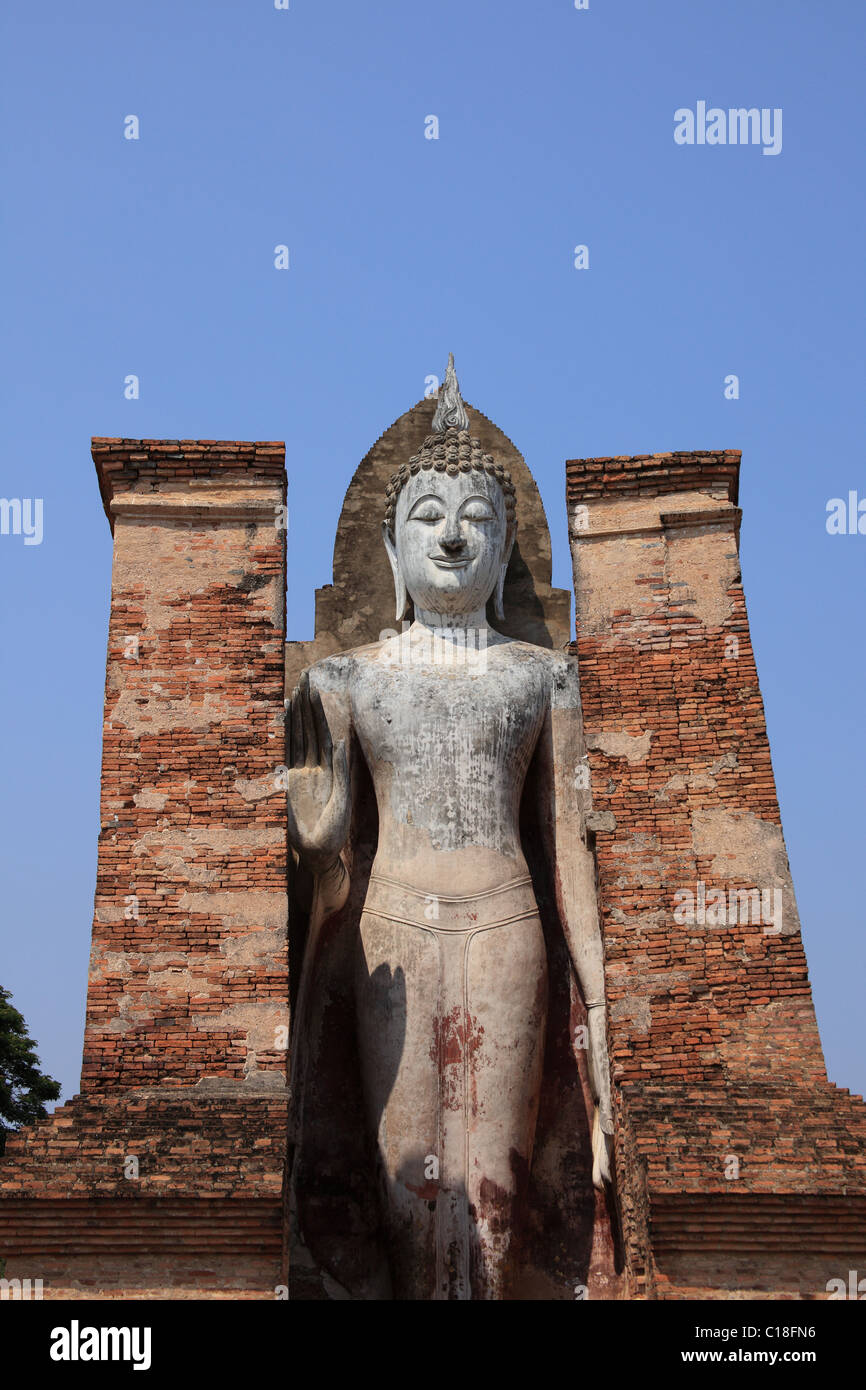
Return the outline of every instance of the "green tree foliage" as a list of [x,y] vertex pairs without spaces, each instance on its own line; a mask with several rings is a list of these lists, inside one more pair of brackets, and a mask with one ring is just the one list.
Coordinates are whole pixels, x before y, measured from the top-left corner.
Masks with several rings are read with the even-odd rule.
[[45,1102],[57,1099],[61,1088],[59,1083],[41,1072],[34,1041],[29,1037],[23,1016],[12,1006],[10,992],[0,987],[0,1155],[4,1151],[7,1134],[20,1126],[32,1123],[46,1115]]

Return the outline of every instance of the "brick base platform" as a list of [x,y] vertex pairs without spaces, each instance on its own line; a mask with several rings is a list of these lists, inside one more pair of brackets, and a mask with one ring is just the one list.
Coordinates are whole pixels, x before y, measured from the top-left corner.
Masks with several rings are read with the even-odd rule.
[[283,1197],[287,1112],[285,1096],[202,1095],[146,1088],[120,1096],[76,1097],[37,1125],[10,1138],[0,1169],[0,1252],[6,1260],[6,1278],[42,1278],[45,1298],[84,1297],[219,1297],[274,1298],[277,1287],[286,1284]]

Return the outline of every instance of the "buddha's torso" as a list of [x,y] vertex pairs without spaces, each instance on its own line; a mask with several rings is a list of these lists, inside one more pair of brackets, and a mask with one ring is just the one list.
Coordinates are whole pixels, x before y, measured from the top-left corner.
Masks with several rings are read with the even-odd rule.
[[500,640],[473,662],[458,651],[454,664],[428,661],[414,653],[409,660],[384,661],[379,646],[356,655],[347,674],[352,723],[374,783],[379,816],[377,869],[426,890],[444,892],[483,891],[527,872],[519,837],[519,811],[524,782],[549,703],[550,655],[544,649]]

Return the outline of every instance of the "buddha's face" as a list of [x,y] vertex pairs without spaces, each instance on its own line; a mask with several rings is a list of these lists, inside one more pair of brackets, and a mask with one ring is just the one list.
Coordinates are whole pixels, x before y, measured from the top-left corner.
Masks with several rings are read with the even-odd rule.
[[424,469],[410,478],[397,498],[393,542],[386,532],[386,546],[417,609],[449,614],[468,614],[483,610],[495,587],[502,566],[507,563],[511,545],[502,490],[496,479],[482,470],[452,474]]

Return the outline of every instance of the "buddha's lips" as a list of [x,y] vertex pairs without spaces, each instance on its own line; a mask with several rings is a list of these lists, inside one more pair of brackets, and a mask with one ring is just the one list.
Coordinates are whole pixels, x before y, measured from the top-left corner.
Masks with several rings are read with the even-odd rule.
[[438,566],[444,568],[458,568],[468,566],[474,557],[463,557],[453,558],[434,556],[428,557]]

